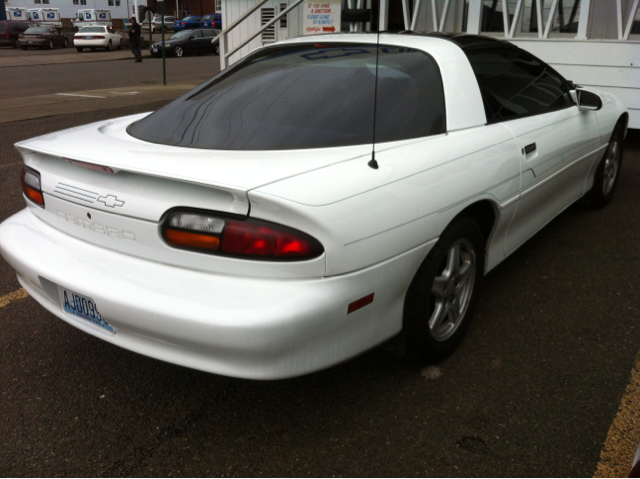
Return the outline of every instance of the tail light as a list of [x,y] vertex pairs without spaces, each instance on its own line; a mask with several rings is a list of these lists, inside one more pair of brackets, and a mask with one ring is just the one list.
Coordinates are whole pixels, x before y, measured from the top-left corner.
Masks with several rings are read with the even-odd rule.
[[44,200],[41,188],[40,174],[35,170],[25,166],[21,173],[20,179],[23,192],[28,199],[41,206],[44,206]]
[[166,242],[173,247],[223,256],[274,261],[297,261],[306,260],[320,256],[324,250],[322,246],[317,240],[303,232],[281,225],[260,220],[232,217],[216,213],[188,212],[184,211],[170,214],[164,223],[162,233]]
[[97,35],[99,36],[95,36],[92,38],[97,39],[104,39],[105,37],[106,36],[101,36]]

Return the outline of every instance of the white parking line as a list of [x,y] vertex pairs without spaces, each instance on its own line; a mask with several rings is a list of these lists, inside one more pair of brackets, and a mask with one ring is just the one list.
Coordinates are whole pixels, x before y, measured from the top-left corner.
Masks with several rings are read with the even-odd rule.
[[105,96],[85,95],[79,94],[60,93],[58,93],[55,95],[70,96],[82,97],[97,98],[108,98]]
[[140,93],[138,92],[110,92],[111,94],[122,95],[134,95]]
[[0,298],[0,309],[15,301],[25,298],[29,295],[25,289],[23,288],[18,290],[1,297]]

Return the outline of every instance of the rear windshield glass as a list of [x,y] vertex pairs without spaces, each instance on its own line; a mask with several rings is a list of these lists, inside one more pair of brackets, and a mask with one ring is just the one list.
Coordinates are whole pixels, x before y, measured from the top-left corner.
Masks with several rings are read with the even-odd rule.
[[79,33],[104,33],[104,27],[84,27],[79,30]]
[[32,28],[28,28],[25,32],[25,34],[44,34],[48,32],[47,28],[33,27]]
[[[150,142],[187,147],[226,150],[267,150],[319,148],[374,143],[374,106],[376,119],[375,142],[381,142],[420,137],[443,132],[445,128],[443,89],[439,71],[430,56],[417,50],[382,45],[377,53],[377,45],[339,44],[323,45],[303,44],[262,50],[163,108],[131,126],[128,131],[133,136]],[[378,78],[376,107],[376,70]]]
[[173,39],[179,39],[188,38],[193,31],[194,30],[184,30],[175,34],[170,38]]

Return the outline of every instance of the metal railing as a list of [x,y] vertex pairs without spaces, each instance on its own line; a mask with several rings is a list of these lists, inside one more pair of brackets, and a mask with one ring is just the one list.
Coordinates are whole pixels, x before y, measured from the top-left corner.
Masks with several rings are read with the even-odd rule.
[[228,34],[266,3],[270,0],[260,0],[259,2],[233,22],[217,36],[211,42],[219,41],[220,49],[220,60],[221,70],[229,67],[229,58],[280,19],[303,2],[303,0],[296,0],[288,7],[277,15],[256,32],[247,38],[229,52],[228,49]]

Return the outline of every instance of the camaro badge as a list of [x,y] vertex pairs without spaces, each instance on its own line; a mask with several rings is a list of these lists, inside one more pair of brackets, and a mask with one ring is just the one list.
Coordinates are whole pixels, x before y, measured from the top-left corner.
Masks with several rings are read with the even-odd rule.
[[111,208],[123,206],[125,202],[117,199],[117,197],[112,195],[108,195],[106,196],[102,196],[97,199],[98,202],[103,202],[106,206]]

